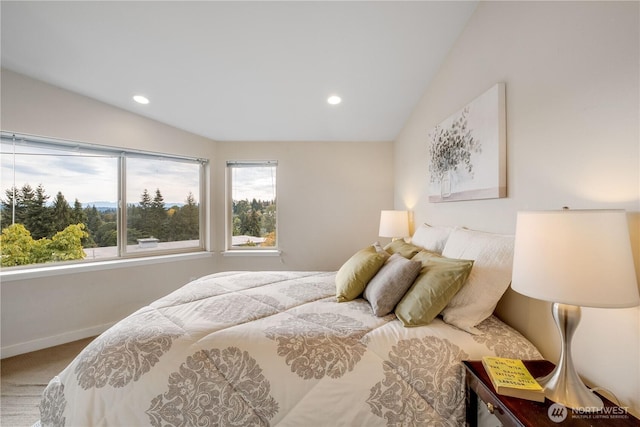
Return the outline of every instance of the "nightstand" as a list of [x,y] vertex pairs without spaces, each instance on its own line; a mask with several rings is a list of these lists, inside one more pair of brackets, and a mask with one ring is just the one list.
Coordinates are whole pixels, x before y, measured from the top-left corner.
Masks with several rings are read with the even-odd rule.
[[[466,372],[466,425],[473,427],[478,426],[478,398],[484,403],[489,411],[494,414],[504,426],[528,426],[532,427],[553,426],[592,426],[596,425],[619,426],[640,426],[640,421],[626,411],[600,395],[605,405],[604,411],[594,413],[583,413],[559,406],[547,399],[542,403],[499,395],[495,391],[481,361],[463,361]],[[545,360],[524,361],[523,363],[535,378],[548,374],[554,368],[554,364]],[[554,422],[549,414],[555,412],[556,417]],[[563,421],[562,416],[566,416]]]

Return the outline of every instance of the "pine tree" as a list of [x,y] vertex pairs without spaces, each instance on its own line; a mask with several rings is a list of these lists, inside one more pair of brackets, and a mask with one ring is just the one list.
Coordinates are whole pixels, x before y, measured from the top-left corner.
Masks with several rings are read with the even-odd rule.
[[150,222],[151,210],[151,198],[149,194],[147,189],[145,188],[141,196],[141,199],[139,203],[139,215],[137,215],[137,221],[134,223],[132,223],[132,227],[138,230],[148,238],[151,234],[151,226]]
[[168,233],[167,226],[167,216],[164,204],[164,199],[159,189],[157,189],[153,200],[151,203],[151,213],[150,218],[152,235],[162,241],[166,241]]
[[26,225],[29,215],[28,209],[32,206],[35,198],[35,194],[32,188],[29,184],[24,184],[16,198],[15,222]]
[[242,235],[246,235],[260,237],[260,216],[256,210],[250,210],[242,219],[241,217],[242,223],[241,221],[240,231]]
[[3,229],[13,224],[14,208],[14,198],[17,200],[19,196],[19,191],[15,186],[5,190],[5,198],[1,199],[2,207],[2,212],[0,220],[2,224]]
[[33,198],[28,202],[27,207],[28,214],[23,225],[28,229],[35,240],[52,237],[56,231],[53,226],[52,215],[52,209],[46,206],[47,201],[50,197],[45,194],[44,188],[41,183],[36,189]]
[[61,192],[58,192],[53,202],[53,207],[52,205],[53,213],[52,222],[54,226],[56,232],[64,230],[67,226],[71,224],[71,209],[68,203]]
[[102,220],[100,214],[95,205],[89,208],[90,207],[85,208],[87,230],[91,236],[95,239],[95,234],[102,223]]
[[184,214],[185,219],[186,219],[185,223],[186,239],[199,239],[199,208],[194,199],[193,195],[190,191],[186,200],[186,204],[181,210]]
[[82,206],[82,205],[77,198],[76,198],[74,202],[74,206],[72,211],[71,214],[71,221],[73,224],[86,223],[87,221],[87,217]]

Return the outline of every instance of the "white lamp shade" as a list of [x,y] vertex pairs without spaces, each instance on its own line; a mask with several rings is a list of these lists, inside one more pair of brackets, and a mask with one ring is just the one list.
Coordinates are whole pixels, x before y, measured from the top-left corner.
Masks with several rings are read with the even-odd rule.
[[382,210],[380,216],[379,237],[397,237],[401,238],[409,235],[409,230],[408,211]]
[[616,308],[637,306],[640,302],[626,214],[623,210],[564,210],[556,211],[518,212],[515,240],[512,287],[516,292],[538,299],[579,306]]

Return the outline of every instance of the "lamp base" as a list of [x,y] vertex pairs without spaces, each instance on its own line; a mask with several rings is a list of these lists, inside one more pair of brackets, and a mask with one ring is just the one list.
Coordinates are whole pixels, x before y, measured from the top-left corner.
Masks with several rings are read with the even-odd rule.
[[562,338],[561,354],[555,369],[547,376],[537,379],[544,389],[545,397],[572,409],[579,409],[584,412],[596,412],[601,410],[604,406],[603,402],[596,394],[586,387],[578,375],[573,363],[571,353],[571,340],[581,318],[581,309],[577,306],[558,303],[553,303],[552,308],[552,314]]

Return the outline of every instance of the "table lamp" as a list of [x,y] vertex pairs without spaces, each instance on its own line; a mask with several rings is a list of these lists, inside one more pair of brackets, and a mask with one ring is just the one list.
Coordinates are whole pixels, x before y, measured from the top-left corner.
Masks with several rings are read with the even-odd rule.
[[409,235],[409,228],[408,213],[407,211],[389,210],[382,210],[380,215],[379,236],[382,237],[390,237],[394,240],[405,237]]
[[519,212],[517,216],[513,265],[512,288],[517,292],[530,297],[552,302],[552,314],[562,339],[560,358],[554,370],[548,375],[537,380],[543,386],[546,398],[570,408],[593,412],[603,409],[603,401],[584,385],[577,373],[572,360],[571,341],[580,319],[581,307],[617,308],[632,307],[639,304],[639,297],[626,213],[622,210],[570,210],[566,209],[559,211],[541,211]]

